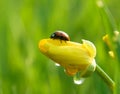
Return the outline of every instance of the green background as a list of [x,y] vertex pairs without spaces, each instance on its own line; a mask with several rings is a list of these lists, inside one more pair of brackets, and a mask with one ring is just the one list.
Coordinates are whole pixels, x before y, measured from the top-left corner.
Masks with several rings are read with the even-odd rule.
[[[101,66],[106,73],[116,82],[116,87],[113,93],[116,94],[120,94],[120,76],[119,78],[120,72],[120,38],[118,37],[117,41],[113,41],[114,33],[115,29],[119,31],[120,27],[120,0],[105,0],[102,7],[99,7],[101,0],[0,0],[0,94],[112,94],[112,92],[105,82],[100,77],[95,71],[90,77],[86,78],[85,82],[81,85],[76,85],[73,81],[73,77],[66,75],[62,67],[56,67],[54,62],[50,60],[50,59],[46,57],[39,51],[38,44],[41,39],[48,38],[54,31],[58,30],[62,30],[69,34],[72,41],[81,42],[81,39],[86,39],[94,43],[97,49],[97,53],[96,60],[97,64]],[[105,42],[101,39],[105,34],[109,34],[110,38],[111,47],[107,46]],[[115,59],[111,58],[108,53],[109,50],[113,50],[115,54]]]

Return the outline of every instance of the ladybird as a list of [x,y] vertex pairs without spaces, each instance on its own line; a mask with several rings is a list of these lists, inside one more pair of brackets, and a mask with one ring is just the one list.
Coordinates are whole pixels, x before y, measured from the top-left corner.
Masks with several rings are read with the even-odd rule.
[[53,33],[50,37],[50,38],[54,39],[58,39],[66,41],[70,41],[70,39],[67,33],[66,33],[62,31],[57,31]]

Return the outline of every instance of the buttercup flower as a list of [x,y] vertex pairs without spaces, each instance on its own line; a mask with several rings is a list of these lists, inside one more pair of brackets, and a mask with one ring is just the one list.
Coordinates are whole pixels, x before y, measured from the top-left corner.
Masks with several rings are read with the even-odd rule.
[[89,75],[93,72],[95,71],[96,65],[95,59],[94,59],[96,55],[96,49],[93,43],[87,40],[82,40],[83,43],[82,44],[80,43],[69,41],[64,41],[64,40],[48,38],[49,39],[42,39],[39,43],[39,48],[42,53],[51,59],[65,68],[67,74],[73,76],[78,72],[79,72],[81,73],[81,77],[84,77]]

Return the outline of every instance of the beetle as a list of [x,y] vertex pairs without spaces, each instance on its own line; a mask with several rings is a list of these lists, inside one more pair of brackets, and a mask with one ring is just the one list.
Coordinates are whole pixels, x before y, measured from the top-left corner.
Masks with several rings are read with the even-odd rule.
[[60,39],[62,42],[62,40],[66,41],[70,41],[70,39],[67,33],[66,33],[62,31],[58,31],[54,32],[53,34],[51,34],[50,38],[55,39]]

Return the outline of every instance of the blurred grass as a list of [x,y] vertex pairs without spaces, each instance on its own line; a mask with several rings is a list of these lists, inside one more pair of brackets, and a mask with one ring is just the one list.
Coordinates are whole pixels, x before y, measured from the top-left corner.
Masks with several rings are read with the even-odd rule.
[[[120,26],[120,17],[119,19],[120,11],[119,13],[120,5],[119,7],[120,0],[105,0],[106,6],[110,11],[113,18],[109,18],[110,15],[106,14],[104,8],[100,8],[96,4],[99,0],[69,0],[25,0],[18,1],[12,0],[1,0],[0,3],[0,94],[89,94],[112,94],[112,93],[108,87],[100,77],[95,73],[91,77],[87,78],[85,82],[81,85],[74,85],[72,77],[67,76],[64,72],[63,68],[54,66],[54,63],[39,52],[38,45],[39,40],[50,36],[50,34],[56,30],[62,30],[66,32],[70,35],[72,41],[80,42],[82,38],[83,39],[87,39],[91,41],[96,45],[97,49],[97,53],[96,60],[97,62],[113,80],[115,80],[117,87],[113,93],[116,94],[120,94],[119,90],[120,88],[120,79],[119,75],[120,71],[120,62],[119,64],[120,58],[120,41],[116,42],[112,41],[113,33],[115,29],[119,30]],[[106,33],[110,35],[112,47],[116,54],[116,58],[112,59],[108,54],[109,49],[105,43],[103,42],[102,38]],[[109,20],[113,19],[112,24]],[[115,26],[111,25],[115,23]]]

